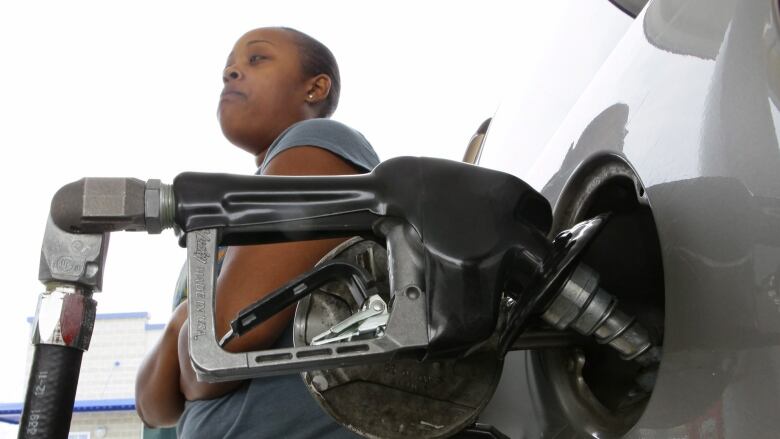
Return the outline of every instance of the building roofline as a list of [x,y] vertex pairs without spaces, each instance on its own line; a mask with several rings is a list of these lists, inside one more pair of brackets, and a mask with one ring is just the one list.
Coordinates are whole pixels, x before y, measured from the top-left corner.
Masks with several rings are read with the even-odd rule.
[[[100,313],[96,315],[96,320],[126,319],[139,318],[149,319],[149,312],[127,312],[125,313]],[[28,323],[32,323],[34,319],[33,315],[26,318]]]
[[[81,400],[75,401],[73,413],[80,412],[96,412],[119,411],[135,411],[135,400],[131,398],[126,398],[122,399]],[[0,403],[0,422],[19,424],[19,417],[22,411],[23,403],[17,402],[15,403]]]

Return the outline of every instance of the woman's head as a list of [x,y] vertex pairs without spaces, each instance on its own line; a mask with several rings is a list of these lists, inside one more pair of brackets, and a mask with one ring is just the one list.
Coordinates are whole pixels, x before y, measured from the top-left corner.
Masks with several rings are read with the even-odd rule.
[[338,103],[340,84],[338,67],[332,53],[318,41],[299,31],[287,28],[260,28],[247,33],[238,40],[229,56],[223,75],[224,88],[219,102],[218,115],[223,134],[234,144],[256,155],[261,154],[279,134],[295,122],[316,117],[328,117],[334,112]]

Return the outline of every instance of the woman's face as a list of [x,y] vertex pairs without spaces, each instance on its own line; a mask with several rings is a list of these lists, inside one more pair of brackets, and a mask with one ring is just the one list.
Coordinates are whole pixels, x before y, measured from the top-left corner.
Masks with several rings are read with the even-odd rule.
[[218,117],[223,133],[230,142],[255,155],[262,153],[278,135],[292,124],[311,116],[305,100],[309,91],[302,73],[298,48],[291,34],[281,29],[261,28],[249,32],[240,38],[229,55],[223,75],[224,88],[218,105]]

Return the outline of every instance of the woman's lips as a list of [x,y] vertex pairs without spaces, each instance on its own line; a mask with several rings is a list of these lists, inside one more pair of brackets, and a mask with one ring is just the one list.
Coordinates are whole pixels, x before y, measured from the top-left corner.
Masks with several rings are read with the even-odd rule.
[[220,100],[226,100],[245,99],[247,98],[246,94],[237,90],[229,89],[224,89],[220,96]]

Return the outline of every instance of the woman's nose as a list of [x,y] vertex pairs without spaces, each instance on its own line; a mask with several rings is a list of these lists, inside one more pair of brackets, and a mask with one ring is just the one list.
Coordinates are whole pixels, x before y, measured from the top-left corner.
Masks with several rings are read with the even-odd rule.
[[242,75],[240,71],[234,67],[232,66],[228,66],[223,72],[223,83],[226,83],[232,80],[236,80],[242,77]]

